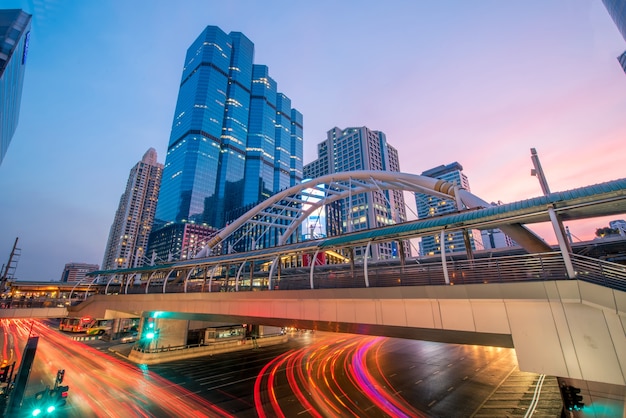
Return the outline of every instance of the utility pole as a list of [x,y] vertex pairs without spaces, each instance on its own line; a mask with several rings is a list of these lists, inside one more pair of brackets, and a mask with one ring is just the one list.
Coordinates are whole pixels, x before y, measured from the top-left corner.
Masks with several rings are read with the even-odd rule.
[[12,250],[9,257],[8,261],[4,267],[4,271],[0,271],[1,275],[0,284],[0,292],[4,292],[6,287],[6,282],[9,275],[9,271],[12,267],[13,259],[15,257],[17,249],[17,245],[19,237],[16,237]]
[[538,177],[539,182],[545,197],[551,193],[546,179],[536,150],[535,148],[531,148],[531,159],[533,163],[534,167],[531,171],[531,175]]

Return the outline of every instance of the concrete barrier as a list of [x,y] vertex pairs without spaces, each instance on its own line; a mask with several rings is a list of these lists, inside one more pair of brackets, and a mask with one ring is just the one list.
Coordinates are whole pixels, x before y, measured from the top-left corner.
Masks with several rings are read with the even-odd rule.
[[143,351],[133,348],[128,356],[129,360],[136,363],[149,365],[185,359],[205,356],[252,349],[286,343],[289,338],[285,335],[280,335],[253,339],[245,339],[233,341],[229,341],[191,347],[175,347],[171,348],[163,347],[157,350]]

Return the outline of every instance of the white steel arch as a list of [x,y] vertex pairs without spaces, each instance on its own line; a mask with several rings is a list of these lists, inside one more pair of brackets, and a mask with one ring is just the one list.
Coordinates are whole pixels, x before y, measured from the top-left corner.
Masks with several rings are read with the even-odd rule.
[[[285,243],[289,237],[307,217],[312,212],[322,206],[347,197],[354,194],[379,190],[400,190],[424,193],[447,199],[454,199],[463,204],[465,208],[488,207],[488,203],[467,191],[462,189],[457,189],[454,184],[441,180],[423,176],[399,172],[365,170],[336,173],[316,178],[284,190],[272,196],[251,209],[232,223],[218,232],[194,258],[201,258],[210,255],[211,249],[239,229],[249,224],[284,229],[279,245]],[[305,201],[302,197],[306,190],[316,188],[324,191],[326,197],[318,202]],[[310,208],[306,211],[302,211],[301,206],[306,203]],[[287,225],[276,223],[277,220],[289,221]]]

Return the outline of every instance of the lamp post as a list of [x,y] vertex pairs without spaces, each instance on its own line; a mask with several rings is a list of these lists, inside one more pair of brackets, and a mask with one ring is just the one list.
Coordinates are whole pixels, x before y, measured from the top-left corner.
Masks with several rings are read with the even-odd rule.
[[[548,204],[548,213],[559,245],[565,265],[568,276],[572,280],[576,275],[570,255],[572,251],[568,240],[565,239],[565,230],[562,221],[556,212],[553,204]],[[533,163],[534,169],[531,169],[531,175],[536,176],[538,179],[544,195],[547,196],[551,193],[535,148],[531,148],[531,159]]]

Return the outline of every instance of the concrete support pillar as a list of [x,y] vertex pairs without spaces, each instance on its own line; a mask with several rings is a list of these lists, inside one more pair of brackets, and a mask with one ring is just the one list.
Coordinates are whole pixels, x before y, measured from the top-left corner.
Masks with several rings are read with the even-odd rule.
[[450,284],[446,261],[445,246],[445,230],[442,229],[440,235],[440,250],[442,263],[442,267],[445,281],[446,284]]
[[571,249],[568,241],[566,240],[563,225],[555,211],[553,207],[548,207],[548,213],[556,236],[566,269],[569,279],[575,279],[576,275],[572,262],[570,254],[571,254]]

